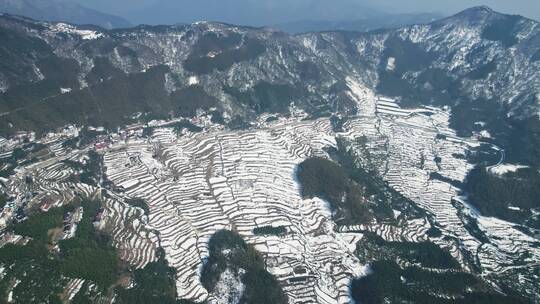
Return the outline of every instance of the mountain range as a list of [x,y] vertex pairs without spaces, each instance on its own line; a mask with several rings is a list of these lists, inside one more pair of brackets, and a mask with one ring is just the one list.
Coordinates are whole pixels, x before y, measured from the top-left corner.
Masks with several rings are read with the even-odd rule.
[[274,25],[271,27],[290,33],[299,33],[323,31],[335,31],[339,30],[348,31],[360,31],[365,32],[379,29],[392,28],[396,28],[408,25],[429,23],[442,18],[442,15],[434,13],[419,13],[415,14],[377,14],[361,19],[349,21],[305,20],[296,21]]
[[[490,114],[482,113],[487,128],[500,129],[499,115],[508,119],[524,119],[538,116],[538,69],[540,59],[538,22],[523,17],[499,14],[485,7],[476,7],[454,16],[427,24],[365,33],[340,31],[315,33],[294,36],[263,28],[242,27],[219,23],[203,22],[177,26],[140,26],[135,28],[109,31],[90,27],[79,27],[58,23],[43,23],[7,15],[0,17],[0,27],[3,38],[0,78],[0,110],[4,118],[0,124],[3,134],[22,129],[52,129],[70,123],[107,124],[111,127],[126,120],[134,112],[145,112],[162,115],[169,113],[188,115],[194,113],[197,102],[202,109],[218,107],[228,117],[236,116],[247,121],[259,112],[287,112],[291,103],[314,115],[355,110],[348,96],[351,90],[347,80],[354,79],[382,94],[401,98],[403,105],[424,104],[452,107],[456,116],[460,105],[478,102],[491,108]],[[459,128],[465,133],[474,128],[474,121],[461,121]],[[143,80],[144,86],[134,85]]]
[[0,12],[10,13],[9,14],[25,16],[36,20],[53,21],[59,21],[77,24],[93,24],[107,29],[127,27],[131,26],[130,22],[120,17],[100,12],[80,5],[72,2],[52,0],[0,0]]
[[[213,22],[111,29],[90,25],[39,21],[8,14],[0,15],[0,200],[9,210],[2,223],[14,243],[0,248],[0,256],[9,263],[1,284],[3,296],[26,304],[39,299],[119,303],[288,303],[348,303],[352,299],[368,303],[530,303],[539,298],[538,269],[540,222],[540,27],[537,21],[514,15],[501,14],[482,5],[433,22],[363,32],[342,30],[292,34],[266,27],[252,27]],[[51,246],[50,235],[55,234],[60,246]]]

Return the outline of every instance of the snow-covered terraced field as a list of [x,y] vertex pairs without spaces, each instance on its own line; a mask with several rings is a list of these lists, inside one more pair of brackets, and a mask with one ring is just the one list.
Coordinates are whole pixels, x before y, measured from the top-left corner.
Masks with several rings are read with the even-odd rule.
[[[304,121],[292,118],[263,123],[260,127],[242,131],[229,131],[216,128],[198,133],[187,133],[178,137],[171,127],[156,127],[151,138],[116,142],[103,152],[104,175],[115,185],[105,193],[103,219],[99,226],[110,233],[121,258],[137,269],[156,259],[156,249],[161,246],[170,265],[177,269],[177,290],[180,298],[217,303],[217,295],[209,294],[200,281],[200,269],[208,253],[208,241],[218,229],[235,230],[264,256],[268,269],[280,282],[292,303],[348,303],[350,279],[366,274],[367,269],[353,254],[363,231],[371,231],[389,241],[432,241],[447,249],[467,268],[473,263],[480,267],[484,276],[489,279],[502,273],[520,282],[524,292],[538,293],[532,274],[539,267],[540,251],[534,240],[516,229],[510,223],[480,216],[459,197],[460,193],[449,181],[462,182],[472,165],[460,156],[479,144],[473,139],[458,138],[448,126],[448,112],[434,108],[404,111],[393,101],[378,97],[350,79],[351,94],[358,102],[360,115],[348,119],[339,133],[335,133],[328,118]],[[296,166],[310,156],[328,157],[326,148],[335,147],[337,136],[354,142],[358,161],[377,170],[388,184],[424,210],[427,215],[418,217],[402,216],[395,210],[396,223],[380,223],[337,227],[326,203],[319,199],[303,200],[295,176]],[[99,194],[98,188],[70,181],[69,177],[75,171],[62,160],[81,160],[86,151],[65,151],[56,143],[51,149],[56,156],[48,160],[27,166],[10,178],[7,189],[21,198],[27,191],[24,178],[29,175],[33,178],[32,191],[54,196],[57,207],[67,203],[77,196],[91,197]],[[287,234],[281,236],[255,235],[252,229],[266,226],[285,227]],[[486,244],[467,229],[465,216],[474,220],[491,242]],[[143,199],[148,205],[148,213],[127,204],[126,199]],[[427,232],[434,225],[442,230],[443,236],[429,238]],[[70,280],[70,298],[82,284],[81,280]],[[450,181],[432,177],[434,172]]]
[[[459,190],[447,182],[431,178],[430,173],[435,172],[449,179],[462,182],[472,166],[467,160],[454,155],[464,155],[467,150],[478,145],[474,140],[458,138],[452,130],[448,128],[448,113],[439,111],[429,116],[419,115],[389,119],[383,116],[378,118],[374,124],[375,118],[361,118],[348,122],[345,128],[347,132],[346,136],[352,138],[361,135],[367,136],[370,154],[385,153],[385,161],[378,162],[378,170],[390,185],[432,215],[444,235],[452,236],[456,241],[450,244],[439,239],[431,240],[448,249],[458,260],[463,262],[463,253],[473,256],[482,269],[482,274],[489,277],[505,273],[510,277],[519,281],[523,290],[531,294],[538,294],[538,288],[530,278],[540,267],[540,250],[536,244],[539,242],[516,229],[514,224],[491,218],[482,217],[472,211],[472,218],[477,220],[478,227],[487,234],[491,243],[485,243],[475,237],[466,229],[464,220],[452,204],[453,200],[465,208],[470,208],[459,197]],[[392,236],[380,228],[372,227],[365,230],[374,230],[385,239],[392,240]],[[520,256],[529,256],[523,264],[514,262]],[[412,238],[421,240],[426,237],[423,230],[419,230],[420,235]],[[528,280],[520,272],[526,272]],[[359,158],[364,156],[359,152]]]
[[105,213],[105,220],[102,224],[111,234],[113,240],[113,244],[118,250],[119,257],[136,268],[142,268],[148,263],[156,260],[156,252],[159,242],[157,235],[147,227],[145,217],[142,210],[130,206],[120,201],[122,200],[107,199],[104,203]]
[[[430,240],[446,248],[467,268],[464,254],[477,256],[487,275],[498,271],[493,265],[500,265],[502,255],[505,263],[511,263],[516,251],[530,251],[536,257],[540,251],[531,247],[531,243],[521,242],[519,246],[489,246],[489,250],[467,230],[451,200],[459,196],[459,190],[447,182],[429,178],[432,171],[452,180],[462,181],[472,166],[463,159],[454,157],[479,144],[473,140],[458,138],[448,126],[448,112],[429,108],[430,115],[423,115],[423,110],[410,110],[408,115],[379,116],[375,113],[350,119],[345,125],[342,133],[334,133],[327,119],[303,122],[291,120],[277,122],[264,128],[239,132],[220,131],[186,135],[178,139],[170,129],[157,130],[149,142],[133,142],[107,153],[104,158],[108,177],[117,185],[127,185],[126,196],[145,198],[150,204],[149,225],[159,232],[170,263],[179,270],[177,285],[180,297],[214,302],[201,285],[198,272],[207,253],[207,241],[217,229],[234,229],[266,257],[269,269],[282,283],[292,303],[302,302],[341,303],[348,302],[348,285],[351,278],[365,271],[352,254],[361,231],[373,231],[388,240],[424,241],[428,239],[426,232],[432,225],[427,218],[413,219],[398,226],[381,223],[359,227],[335,227],[327,207],[320,200],[302,200],[298,184],[294,181],[296,165],[309,156],[327,156],[324,147],[335,146],[335,136],[344,136],[352,140],[365,135],[372,156],[379,156],[374,163],[389,184],[421,207],[452,241],[441,237]],[[286,236],[255,236],[252,229],[263,226],[285,226],[288,232]],[[521,235],[513,243],[527,237],[508,225],[508,235]],[[368,105],[372,96],[358,92],[358,96]],[[154,155],[158,146],[160,155]],[[377,103],[378,99],[373,99],[370,104]],[[480,220],[480,227],[487,228]]]
[[[328,121],[319,121],[279,125],[266,129],[242,132],[219,132],[212,134],[203,133],[176,139],[167,137],[167,132],[156,132],[152,141],[160,141],[163,151],[156,159],[152,158],[153,149],[156,143],[139,143],[105,153],[105,162],[107,177],[116,184],[134,185],[126,189],[125,195],[145,199],[150,206],[149,225],[160,233],[161,244],[165,249],[169,263],[178,269],[177,287],[180,297],[214,302],[213,295],[209,295],[201,285],[198,271],[204,258],[208,254],[207,243],[214,232],[220,229],[234,229],[265,256],[269,269],[282,282],[292,302],[302,302],[347,303],[349,280],[362,273],[363,267],[353,255],[357,235],[335,234],[330,212],[321,200],[303,200],[300,196],[300,189],[294,178],[296,165],[311,155],[326,155],[322,148],[336,144]],[[283,237],[253,235],[253,228],[271,225],[286,227],[288,234]],[[297,274],[299,268],[306,270]]]

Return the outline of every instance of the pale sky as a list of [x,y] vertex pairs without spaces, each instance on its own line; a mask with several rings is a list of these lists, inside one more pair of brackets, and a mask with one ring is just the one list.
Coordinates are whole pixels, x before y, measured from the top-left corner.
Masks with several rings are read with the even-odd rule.
[[267,25],[300,20],[344,20],[357,19],[374,14],[374,11],[389,13],[434,12],[450,15],[473,6],[486,5],[499,12],[511,14],[519,14],[533,19],[540,20],[540,0],[374,0],[64,0],[77,2],[91,8],[121,16],[134,23],[167,24],[181,22],[191,22],[200,20],[221,21],[239,24]]

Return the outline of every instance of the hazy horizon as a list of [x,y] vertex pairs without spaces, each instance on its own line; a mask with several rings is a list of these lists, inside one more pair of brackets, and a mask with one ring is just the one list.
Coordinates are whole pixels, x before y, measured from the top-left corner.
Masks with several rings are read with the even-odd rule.
[[443,15],[450,15],[470,7],[481,5],[486,5],[499,12],[510,14],[519,14],[529,18],[540,20],[540,1],[526,0],[515,0],[511,2],[504,0],[486,0],[482,1],[470,0],[441,1],[421,0],[412,0],[405,2],[398,0],[338,0],[331,2],[323,0],[200,0],[196,2],[184,0],[63,0],[78,3],[90,8],[122,17],[135,24],[145,23],[150,24],[169,24],[183,22],[192,22],[202,20],[218,21],[249,25],[268,25],[305,20],[326,20],[339,21],[361,19],[367,17],[385,14],[420,13],[435,13]]

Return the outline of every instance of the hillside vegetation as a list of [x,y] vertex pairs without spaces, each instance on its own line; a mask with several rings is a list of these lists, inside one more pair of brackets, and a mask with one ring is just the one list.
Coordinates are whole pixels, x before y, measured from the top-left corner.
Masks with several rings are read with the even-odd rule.
[[[265,263],[262,257],[252,246],[247,244],[237,233],[225,230],[220,230],[215,233],[210,240],[209,245],[209,256],[202,270],[201,280],[204,287],[211,292],[217,292],[216,287],[225,271],[231,271],[238,278],[245,288],[239,299],[239,303],[252,304],[274,304],[287,303],[287,298],[277,281],[265,268]],[[232,287],[229,292],[235,291]],[[225,295],[216,295],[221,296],[225,297]]]
[[332,209],[335,213],[335,217],[339,223],[368,223],[373,216],[367,205],[367,201],[364,196],[364,189],[350,179],[346,171],[339,165],[329,160],[322,158],[309,158],[299,165],[297,171],[298,179],[302,187],[302,196],[305,198],[319,197],[329,202]]
[[540,218],[531,211],[540,207],[540,175],[537,170],[529,169],[521,169],[515,172],[510,172],[501,176],[490,172],[484,166],[479,166],[469,173],[465,189],[469,196],[471,202],[484,216],[493,216],[513,222],[522,223],[540,230]]

